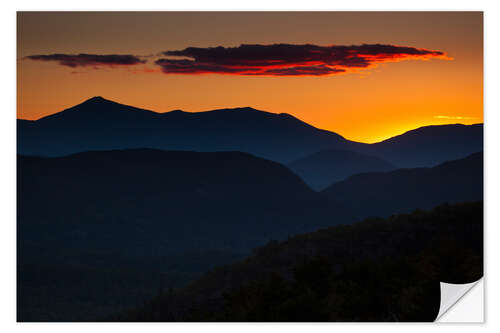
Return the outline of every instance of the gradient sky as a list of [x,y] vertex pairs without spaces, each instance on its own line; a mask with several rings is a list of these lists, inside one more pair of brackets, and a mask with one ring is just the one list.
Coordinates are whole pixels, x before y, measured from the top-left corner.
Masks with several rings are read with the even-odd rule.
[[[100,96],[125,104],[161,112],[177,109],[194,112],[222,108],[248,106],[275,113],[289,113],[314,126],[336,132],[349,139],[364,142],[375,142],[424,125],[456,123],[470,124],[483,122],[483,17],[481,12],[181,12],[18,12],[17,29],[17,117],[25,119],[36,119],[65,109],[94,96]],[[228,49],[216,51],[203,49],[210,47],[238,48],[242,43],[259,45],[252,55],[261,60],[266,45],[279,44],[299,45],[299,55],[286,65],[306,71],[333,68],[335,72],[328,75],[294,75],[296,71],[276,66],[277,59],[267,60],[258,70],[290,75],[241,75],[241,63],[233,64],[234,52]],[[357,51],[351,45],[382,44],[392,47],[405,47],[443,53],[389,58],[371,57],[366,67],[345,67]],[[324,62],[295,60],[333,45],[347,47],[347,56],[337,61],[335,67],[327,68]],[[201,48],[200,54],[209,53],[202,62],[194,56],[182,50],[191,47]],[[135,65],[132,58],[100,57],[110,55],[130,55],[141,61]],[[99,55],[73,58],[77,54]],[[154,63],[159,59],[168,59],[160,65]],[[304,44],[313,44],[315,49],[309,50]],[[188,74],[171,73],[180,69]],[[245,65],[255,66],[246,59]],[[284,58],[293,57],[286,52]],[[169,56],[160,53],[170,51]]]

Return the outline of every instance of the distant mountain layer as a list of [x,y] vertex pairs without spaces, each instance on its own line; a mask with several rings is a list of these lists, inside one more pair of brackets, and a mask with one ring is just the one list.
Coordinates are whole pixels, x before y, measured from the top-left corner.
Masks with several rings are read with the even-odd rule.
[[463,159],[446,162],[435,167],[429,168],[400,169],[388,172],[376,172],[354,175],[343,181],[334,184],[325,189],[322,193],[356,212],[358,217],[371,216],[387,216],[395,213],[409,211],[417,208],[427,209],[444,202],[478,201],[483,199],[483,152],[477,152]]
[[309,185],[316,190],[321,190],[334,183],[343,180],[348,177],[355,174],[364,172],[387,171],[397,168],[390,163],[379,158],[355,152],[342,150],[324,150],[305,157],[288,164],[288,167],[303,179]]
[[399,167],[432,166],[446,160],[460,158],[476,151],[482,150],[483,139],[482,124],[469,126],[461,125],[431,126],[418,129],[376,144],[364,144],[350,141],[335,133],[316,128],[288,114],[277,114],[256,110],[248,107],[193,113],[184,112],[179,110],[163,113],[158,113],[120,104],[98,97],[94,97],[78,105],[35,121],[21,120],[17,122],[18,153],[25,155],[48,156],[61,156],[83,151],[137,148],[151,148],[167,150],[210,151],[240,151],[283,163],[288,163],[320,151],[333,149],[353,151],[381,158]]
[[391,138],[376,144],[364,151],[385,159],[399,167],[417,167],[434,166],[445,161],[457,159],[464,157],[475,152],[483,151],[483,124],[465,125],[455,124],[453,125],[439,125],[422,127]]

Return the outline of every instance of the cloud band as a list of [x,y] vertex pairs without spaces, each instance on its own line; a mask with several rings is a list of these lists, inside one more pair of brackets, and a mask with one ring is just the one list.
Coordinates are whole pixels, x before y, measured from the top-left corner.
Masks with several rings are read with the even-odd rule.
[[241,75],[292,76],[303,76],[308,75],[315,76],[332,75],[372,67],[379,63],[400,61],[413,59],[422,60],[427,60],[432,58],[449,59],[444,52],[410,47],[379,44],[369,44],[345,46],[338,45],[328,46],[321,46],[310,44],[297,45],[293,44],[249,45],[244,44],[237,47],[211,47],[205,48],[189,47],[183,50],[174,50],[162,52],[164,57],[155,61],[165,74],[204,74],[209,73],[218,74]]
[[[205,48],[189,47],[182,50],[172,50],[162,52],[159,59],[154,62],[164,74],[216,74],[258,76],[325,76],[346,73],[369,68],[385,62],[395,62],[414,59],[419,60],[426,60],[434,58],[443,59],[451,59],[444,52],[419,48],[382,44],[368,44],[344,46],[340,45],[322,46],[310,44],[275,44],[265,45],[255,44],[251,45],[243,44],[237,47],[209,47]],[[71,68],[82,67],[100,68],[98,67],[132,66],[146,63],[145,57],[141,57],[129,54],[122,55],[112,54],[107,55],[89,54],[51,54],[47,55],[32,55],[25,58],[37,61],[52,61]]]

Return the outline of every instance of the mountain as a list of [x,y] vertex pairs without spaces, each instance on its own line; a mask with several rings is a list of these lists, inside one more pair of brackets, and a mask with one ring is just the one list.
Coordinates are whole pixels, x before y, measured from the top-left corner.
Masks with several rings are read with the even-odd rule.
[[249,107],[192,113],[177,110],[164,113],[159,113],[135,108],[117,103],[99,97],[95,97],[76,106],[55,114],[33,121],[18,121],[18,153],[25,155],[58,156],[84,151],[135,148],[153,148],[167,150],[212,151],[242,151],[279,162],[290,161],[319,149],[340,146],[348,141],[339,135],[331,132],[320,130],[301,121],[288,114],[277,114],[255,110]]
[[[216,248],[249,249],[261,242],[321,226],[321,215],[326,211],[327,203],[320,195],[309,189],[302,180],[281,164],[239,152],[202,153],[179,151],[163,151],[147,149],[88,152],[62,157],[51,158],[18,156],[18,225],[27,237],[41,227],[44,236],[48,229],[61,236],[49,235],[54,241],[69,242],[72,247],[81,246],[85,248],[95,245],[110,248],[121,247],[125,241],[128,248],[120,250],[136,254],[184,249]],[[344,214],[339,207],[339,218]],[[316,218],[304,219],[305,215]],[[311,209],[318,212],[311,215]],[[42,235],[32,235],[41,239]]]
[[248,107],[191,113],[178,110],[162,113],[136,108],[107,100],[101,97],[94,97],[76,106],[40,119],[33,121],[19,119],[17,123],[17,145],[19,154],[41,156],[62,156],[84,151],[138,148],[150,148],[166,150],[209,151],[242,151],[264,158],[282,163],[288,163],[323,150],[347,150],[381,158],[398,167],[434,166],[447,160],[462,158],[474,152],[482,150],[483,144],[482,124],[474,125],[451,125],[422,127],[376,144],[365,144],[347,140],[338,134],[316,128],[286,113],[278,114],[261,111]]
[[[390,165],[432,165],[445,159],[457,159],[482,149],[482,125],[452,125],[418,129],[378,144],[363,144],[350,141],[337,134],[315,128],[287,114],[275,114],[248,108],[226,109],[194,113],[179,110],[163,113],[140,109],[95,97],[67,110],[33,121],[18,119],[17,124],[17,231],[18,321],[57,321],[88,320],[141,303],[160,289],[183,286],[216,265],[230,264],[248,255],[251,249],[272,240],[284,240],[295,235],[339,224],[348,224],[366,215],[386,215],[415,208],[424,208],[447,201],[482,200],[482,153],[431,168],[403,169],[381,173],[358,174],[336,183],[321,192],[314,192],[297,174],[314,186],[314,175],[333,162],[340,169],[340,160],[350,162],[349,172],[355,172],[357,167],[378,167]],[[282,164],[304,158],[308,167],[302,174],[296,168],[295,173]],[[314,253],[314,246],[306,243],[302,251]],[[328,167],[324,177],[335,176]]]
[[397,168],[390,163],[379,158],[351,151],[341,150],[324,150],[299,159],[287,165],[288,167],[298,175],[312,188],[316,190],[321,190],[334,183],[342,180],[354,174],[366,172],[387,171]]
[[466,125],[458,124],[451,125],[427,126],[412,130],[378,143],[363,148],[359,151],[374,155],[384,159],[400,167],[431,167],[446,161],[458,159],[466,156],[472,153],[483,150],[483,124]]
[[444,202],[474,201],[483,199],[483,152],[477,152],[463,159],[446,162],[432,168],[423,168],[401,169],[388,172],[377,172],[365,173],[352,176],[343,181],[333,184],[321,192],[336,202],[339,202],[357,212],[357,217],[374,216],[386,216],[399,212],[404,212],[416,209],[427,209]]
[[85,152],[61,157],[38,157],[17,155],[17,237],[18,321],[60,321],[89,320],[142,302],[162,288],[182,286],[216,265],[229,263],[248,255],[251,249],[272,239],[285,239],[291,235],[323,227],[332,223],[331,214],[335,214],[337,223],[353,222],[351,215],[343,207],[333,205],[318,193],[313,191],[297,176],[281,164],[239,152],[206,152],[164,151],[148,149]]
[[[379,214],[388,215],[401,210],[424,207],[434,203],[482,198],[482,152],[462,160],[448,162],[434,168],[404,169],[388,172],[355,175],[318,193],[310,189],[298,176],[281,164],[239,152],[219,152],[207,153],[145,149],[85,152],[61,157],[17,156],[17,233],[18,321],[53,321],[90,320],[140,304],[163,288],[182,287],[216,265],[230,264],[248,255],[251,249],[272,240],[284,240],[298,234],[340,224],[348,224],[363,216]],[[347,246],[343,253],[334,242],[330,243],[340,261],[346,249],[352,253],[375,253],[361,244],[372,244],[370,239],[353,238],[338,246]],[[304,254],[319,254],[312,244],[307,243],[300,247]],[[274,241],[259,251],[262,260],[273,251]],[[240,274],[226,279],[224,283],[250,282]],[[276,260],[289,260],[279,255]],[[294,262],[299,259],[291,252]],[[377,236],[382,231],[372,230]]]
[[333,227],[292,237],[282,242],[270,242],[265,246],[255,249],[253,255],[241,261],[211,270],[185,288],[159,294],[144,304],[105,319],[109,321],[173,321],[282,322],[293,321],[306,322],[329,321],[355,322],[434,321],[438,315],[440,304],[440,282],[460,284],[474,282],[483,276],[483,202],[473,202],[453,205],[441,205],[430,211],[417,211],[410,214],[395,215],[385,219],[371,218],[352,225]]

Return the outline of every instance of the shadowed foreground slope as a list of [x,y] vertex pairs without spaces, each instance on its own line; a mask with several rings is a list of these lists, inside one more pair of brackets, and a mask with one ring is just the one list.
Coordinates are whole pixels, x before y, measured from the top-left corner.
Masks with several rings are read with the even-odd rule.
[[374,218],[351,225],[334,227],[293,237],[283,242],[272,242],[254,251],[254,255],[238,263],[218,268],[208,273],[185,289],[161,294],[143,306],[106,319],[122,321],[433,321],[438,313],[440,301],[439,281],[451,283],[470,283],[483,276],[483,202],[451,205],[442,205],[429,212],[417,211],[411,214],[392,216],[386,219]]

